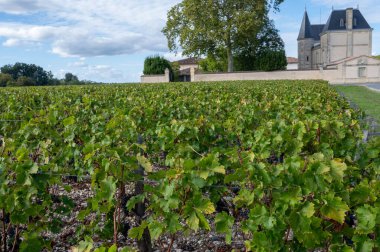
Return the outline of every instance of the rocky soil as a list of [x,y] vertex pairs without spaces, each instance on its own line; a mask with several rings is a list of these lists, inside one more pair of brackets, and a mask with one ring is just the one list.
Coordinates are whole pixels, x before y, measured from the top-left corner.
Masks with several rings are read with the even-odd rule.
[[[82,224],[78,219],[78,215],[80,211],[86,209],[88,199],[92,197],[93,193],[89,182],[76,182],[72,180],[66,180],[65,184],[70,185],[73,189],[68,192],[62,187],[56,187],[51,189],[51,193],[59,197],[66,196],[74,202],[74,208],[67,216],[56,216],[63,221],[63,228],[57,233],[45,233],[44,237],[52,241],[52,250],[57,252],[66,251],[72,251],[72,247],[78,245],[76,236]],[[240,227],[234,226],[233,237],[233,241],[231,245],[226,245],[224,236],[213,232],[205,232],[199,231],[188,236],[178,235],[175,240],[172,247],[172,251],[178,252],[195,251],[213,251],[222,252],[235,250],[236,251],[244,251],[244,238],[242,233],[238,231]],[[155,251],[168,251],[171,241],[170,237],[162,236],[159,240],[155,241],[153,245]],[[128,246],[137,248],[136,242],[119,234],[118,240],[119,247]],[[94,246],[99,246],[102,244],[107,244],[112,245],[113,240],[103,240],[98,237],[91,237],[94,241]],[[136,219],[132,216],[123,216],[123,218],[127,218],[128,224],[132,226],[136,225]],[[85,218],[84,223],[88,225],[96,216],[91,214]],[[127,186],[127,194],[133,194],[133,185]],[[102,221],[107,217],[102,215],[102,220],[98,225],[103,225]],[[57,207],[61,203],[56,203]]]

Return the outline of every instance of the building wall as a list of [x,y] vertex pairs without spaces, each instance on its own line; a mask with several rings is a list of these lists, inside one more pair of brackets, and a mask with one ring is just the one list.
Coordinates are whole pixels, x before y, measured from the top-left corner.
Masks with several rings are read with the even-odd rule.
[[364,57],[359,57],[339,64],[339,66],[342,70],[342,78],[346,81],[352,83],[375,82],[379,82],[380,74],[380,61],[369,57],[363,56]]
[[298,41],[298,62],[299,66],[298,69],[303,70],[308,70],[312,68],[312,48],[314,44],[314,40],[312,39],[303,39]]
[[359,31],[355,31],[353,34],[353,56],[370,55],[372,55],[372,31],[365,30],[361,30]]
[[323,63],[326,65],[346,58],[355,57],[363,55],[371,55],[372,51],[372,30],[355,30],[333,31],[329,31],[321,36],[321,45],[323,57]]
[[321,62],[323,66],[326,66],[329,61],[329,53],[328,40],[329,34],[325,33],[321,35],[321,46],[320,44],[321,50]]
[[316,47],[312,50],[312,69],[319,69],[320,66],[323,65],[322,60],[322,50],[320,46]]

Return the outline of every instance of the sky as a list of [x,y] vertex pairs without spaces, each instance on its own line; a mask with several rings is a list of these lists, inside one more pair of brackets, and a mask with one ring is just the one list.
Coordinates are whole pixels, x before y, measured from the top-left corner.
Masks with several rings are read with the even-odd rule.
[[[89,80],[108,83],[121,82],[139,82],[142,73],[144,59],[148,56],[159,54],[170,60],[182,59],[182,55],[169,52],[166,39],[161,32],[166,22],[167,11],[181,0],[32,0],[0,0],[0,66],[21,62],[38,65],[51,72],[58,78],[63,78],[65,73],[70,72],[76,75],[82,80]],[[271,12],[270,16],[275,22],[276,27],[285,43],[287,56],[297,57],[297,38],[303,15],[306,7],[312,24],[325,23],[330,15],[332,9],[344,9],[350,7],[359,8],[373,29],[373,54],[380,54],[380,15],[376,12],[380,11],[378,0],[363,0],[359,1],[343,0],[286,0],[280,6],[280,12]]]

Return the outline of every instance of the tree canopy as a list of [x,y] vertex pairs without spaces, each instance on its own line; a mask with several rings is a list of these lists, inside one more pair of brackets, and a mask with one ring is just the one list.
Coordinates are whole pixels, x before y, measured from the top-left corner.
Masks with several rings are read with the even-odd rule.
[[168,70],[172,71],[172,68],[170,62],[163,57],[161,56],[155,55],[157,56],[150,56],[145,59],[144,64],[144,68],[143,73],[146,75],[165,74],[165,69],[170,69]]
[[6,74],[0,73],[0,87],[4,87],[8,85],[12,82],[13,79],[11,75],[10,74]]
[[15,63],[14,65],[10,64],[4,66],[0,68],[1,72],[0,75],[0,87],[9,86],[30,86],[53,85],[72,85],[99,84],[95,82],[79,80],[77,76],[71,73],[66,73],[64,79],[56,79],[50,71],[46,71],[41,67],[34,64],[20,63]]
[[[279,35],[273,21],[266,18],[264,22],[265,22],[261,29],[256,36],[240,43],[235,50],[234,61],[234,67],[236,71],[268,71],[281,70],[285,69],[287,64],[284,46],[284,42]],[[227,71],[227,65],[226,48],[220,48],[213,53],[209,53],[205,59],[201,61],[200,65],[203,70],[207,72],[214,72]]]
[[1,73],[11,75],[14,80],[18,80],[18,78],[22,77],[26,77],[30,79],[27,83],[29,84],[34,83],[36,83],[33,85],[48,85],[50,81],[53,77],[52,73],[46,71],[41,67],[34,64],[18,63],[13,64],[15,65],[6,65],[2,67],[1,68]]
[[285,69],[287,64],[285,52],[284,43],[282,39],[279,35],[279,31],[276,29],[273,21],[266,18],[263,26],[255,38],[252,39],[241,44],[236,53],[236,69],[239,71],[248,71],[253,70],[268,71],[281,70]]
[[64,80],[65,84],[78,84],[79,82],[79,80],[77,76],[71,73],[66,73],[65,76]]
[[197,56],[213,54],[220,48],[225,48],[228,65],[228,71],[232,73],[234,65],[233,60],[234,52],[240,48],[242,44],[256,37],[264,24],[268,13],[271,7],[278,9],[279,4],[284,0],[212,0],[208,1],[198,0],[184,0],[171,8],[168,13],[168,19],[163,31],[168,40],[168,46],[171,51],[177,52],[180,46],[183,50],[183,54],[190,56]]

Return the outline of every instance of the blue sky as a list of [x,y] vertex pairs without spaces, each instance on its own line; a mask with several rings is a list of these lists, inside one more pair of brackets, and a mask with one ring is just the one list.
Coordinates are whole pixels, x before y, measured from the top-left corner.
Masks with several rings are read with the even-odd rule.
[[[175,55],[167,50],[166,40],[161,31],[166,21],[166,14],[170,7],[176,4],[179,0],[39,0],[0,0],[0,66],[17,62],[33,63],[41,66],[46,70],[52,71],[56,77],[62,78],[66,72],[72,72],[82,79],[105,82],[138,82],[141,74],[145,57],[154,54],[160,54],[172,60],[181,58],[181,55]],[[369,23],[374,29],[373,38],[373,54],[380,54],[380,20],[378,0],[363,0],[359,1],[341,0],[307,0],[301,1],[285,0],[278,13],[271,13],[271,17],[274,21],[285,43],[287,56],[297,56],[297,36],[306,5],[311,23],[315,24],[327,21],[332,9],[344,9],[348,7],[359,7]]]

